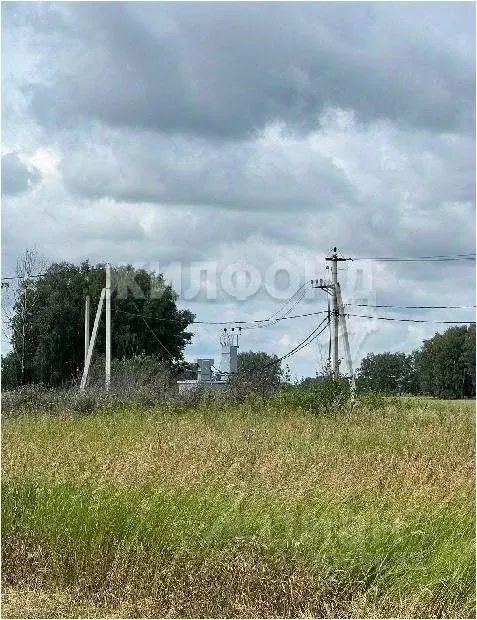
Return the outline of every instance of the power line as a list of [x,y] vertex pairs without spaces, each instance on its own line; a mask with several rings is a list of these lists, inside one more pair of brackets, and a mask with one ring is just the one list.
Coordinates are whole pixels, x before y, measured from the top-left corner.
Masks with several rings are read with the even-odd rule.
[[[304,282],[295,292],[274,314],[264,319],[252,320],[246,322],[242,322],[239,324],[243,325],[242,329],[254,329],[268,326],[277,322],[288,316],[293,309],[302,301],[306,294],[310,282]],[[291,302],[291,305],[288,309],[287,307]],[[229,323],[235,323],[234,321]]]
[[[281,321],[308,317],[326,313],[326,310],[292,315],[288,315],[302,300],[305,296],[308,283],[304,283],[295,292],[276,312],[269,317],[263,319],[243,320],[209,321],[193,320],[190,324],[205,325],[240,325],[244,329],[250,329],[268,327]],[[379,304],[375,305],[365,304],[344,304],[347,306],[377,308],[416,309],[472,309],[477,306],[452,306],[438,305],[434,306],[416,305],[404,306],[388,304]],[[361,318],[367,318],[392,321],[423,323],[458,324],[468,324],[475,321],[443,321],[424,319],[409,319],[394,317],[377,317],[370,315],[346,314],[350,316]],[[458,260],[454,258],[439,256],[435,257],[397,258],[384,257],[380,258],[359,258],[350,260],[423,260],[427,259],[438,260]],[[130,313],[118,309],[117,312],[134,316],[139,316],[145,323],[147,327],[153,334],[160,344],[172,358],[172,355],[158,338],[140,313]],[[43,276],[47,274],[33,274],[29,276],[7,276],[2,278],[3,280],[20,279],[25,279]],[[157,321],[172,322],[180,322],[180,319],[158,318]],[[292,301],[291,307],[287,309],[283,315],[277,317],[287,306]],[[463,258],[471,255],[456,255]]]
[[290,313],[304,298],[307,292],[306,285],[302,292],[290,307],[286,311],[285,313],[272,320],[270,319],[266,319],[259,324],[246,325],[241,329],[255,329],[259,328],[268,327],[282,320],[289,318]]
[[393,317],[384,317],[369,315],[363,315],[346,313],[347,315],[352,317],[373,319],[404,322],[421,323],[447,324],[470,324],[475,323],[475,320],[465,321],[439,320],[415,319],[409,319]]
[[[328,316],[320,322],[320,323],[306,338],[290,351],[284,355],[277,359],[272,361],[261,367],[255,368],[252,370],[255,372],[266,368],[278,363],[287,358],[293,355],[310,344],[324,332],[328,327]],[[326,320],[326,323],[320,331],[319,329]]]
[[396,262],[428,261],[429,262],[463,261],[467,260],[474,261],[476,257],[475,253],[469,254],[443,255],[412,257],[361,257],[351,258],[348,260],[357,261],[369,261]]
[[[343,260],[360,261],[372,261],[395,262],[430,261],[432,262],[451,261],[459,261],[464,260],[476,261],[476,253],[465,253],[467,254],[443,255],[424,256],[408,257],[350,257]],[[48,275],[45,273],[44,273],[21,276],[17,275],[13,276],[4,276],[0,279],[5,280],[25,279],[42,277]],[[305,285],[304,283],[283,306],[284,307]],[[275,314],[268,318],[271,318],[278,314],[280,310],[278,310]]]
[[288,304],[297,296],[300,296],[300,300],[301,300],[306,292],[306,289],[309,284],[308,282],[304,282],[287,301],[283,304],[281,308],[265,320],[270,320],[276,316],[280,314],[281,311],[285,309]]
[[475,305],[471,306],[463,306],[465,305],[457,306],[435,306],[413,305],[409,306],[389,305],[381,305],[359,304],[355,304],[349,303],[343,305],[348,306],[359,307],[382,308],[410,309],[472,309],[477,307]]
[[[310,332],[306,338],[299,343],[291,350],[279,358],[271,361],[266,364],[252,368],[250,371],[257,372],[279,363],[283,360],[291,356],[307,346],[322,334],[328,327],[329,318],[328,316],[323,319],[315,329]],[[326,321],[326,323],[322,329],[320,330],[321,325]],[[229,373],[222,373],[223,374],[231,374]]]
[[[361,307],[378,308],[413,309],[472,309],[477,306],[405,306],[383,305],[355,304],[344,304],[347,306]],[[251,321],[201,321],[193,320],[190,324],[205,325],[243,325],[254,322],[261,323],[270,321],[270,318]],[[275,324],[281,321],[320,315],[329,312],[326,310],[281,317],[273,320],[273,322],[266,325],[261,325],[258,327],[267,327]],[[156,321],[173,322],[180,322],[181,319],[157,318]],[[118,310],[118,312],[132,316],[142,316],[137,314]],[[418,322],[442,322],[423,319]],[[389,317],[383,317],[390,320],[400,320]],[[411,321],[411,319],[400,319],[404,321]],[[360,315],[354,315],[347,313],[350,316],[362,316]],[[453,323],[459,322],[457,321],[450,321]],[[462,323],[469,323],[468,320]],[[378,317],[370,317],[371,318],[380,318]]]
[[1,279],[4,280],[28,279],[32,278],[36,278],[45,276],[48,274],[42,273],[40,274],[34,274],[22,276],[2,276]]
[[174,360],[174,356],[172,354],[168,349],[161,341],[157,336],[154,331],[149,325],[145,318],[144,318],[142,314],[139,313],[139,309],[135,303],[133,302],[134,305],[138,311],[137,317],[138,316],[139,316],[145,324],[156,340],[171,358],[173,360]]
[[299,345],[281,358],[281,359],[285,359],[296,353],[304,348],[310,344],[322,333],[328,328],[328,316],[319,324],[319,328],[326,320],[326,325],[317,333],[308,337]]
[[[344,304],[347,306],[361,307],[378,308],[414,309],[472,309],[477,307],[475,306],[410,306],[380,305],[358,304]],[[326,313],[329,311],[324,310],[322,311],[318,311],[282,317],[275,320],[271,325],[283,320],[289,320],[308,317]],[[239,325],[247,322],[244,321],[209,322],[206,321],[193,321],[192,324],[218,325],[227,324]],[[419,322],[439,322],[441,321],[424,320],[424,319]],[[266,327],[270,325],[264,325],[260,327]],[[359,316],[357,315],[350,315],[351,316]],[[266,322],[268,319],[264,319]]]

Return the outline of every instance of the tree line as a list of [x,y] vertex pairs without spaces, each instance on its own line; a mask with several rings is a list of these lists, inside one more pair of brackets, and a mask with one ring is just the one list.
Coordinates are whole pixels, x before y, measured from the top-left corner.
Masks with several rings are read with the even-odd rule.
[[443,333],[437,333],[431,338],[423,342],[420,348],[409,354],[388,352],[377,354],[368,354],[362,361],[357,373],[357,388],[361,391],[374,391],[386,394],[421,394],[444,398],[473,398],[476,394],[476,329],[474,323],[467,326],[458,326],[449,328]]
[[[36,383],[58,386],[78,381],[84,365],[84,320],[86,295],[91,296],[90,324],[92,328],[101,291],[105,284],[105,264],[92,266],[87,261],[78,266],[65,262],[52,264],[39,279],[26,277],[21,279],[16,292],[12,315],[9,323],[12,350],[2,357],[2,384],[4,389],[12,389],[21,385]],[[141,356],[153,356],[171,368],[176,367],[182,359],[185,346],[193,336],[187,329],[195,317],[190,311],[177,309],[177,295],[160,274],[129,266],[115,266],[112,272],[111,314],[112,318],[112,355],[116,360]],[[103,310],[100,321],[95,348],[95,352],[105,352],[105,314]]]
[[[84,315],[85,299],[88,294],[91,300],[90,321],[92,326],[101,291],[105,284],[105,264],[90,265],[86,260],[78,266],[65,262],[51,264],[40,278],[29,277],[31,265],[17,287],[9,324],[12,349],[2,359],[2,384],[4,389],[13,389],[22,385],[36,383],[52,386],[62,386],[79,381],[84,361]],[[119,360],[149,355],[174,371],[180,372],[185,347],[191,340],[192,334],[186,330],[195,318],[190,311],[177,309],[177,295],[161,274],[135,268],[129,265],[112,268],[112,356]],[[475,398],[476,387],[475,366],[475,324],[450,328],[424,341],[419,349],[410,354],[392,353],[368,354],[362,361],[357,373],[358,391],[374,391],[387,394],[425,394],[442,398]],[[283,373],[276,357],[262,352],[250,352],[239,356],[239,372],[254,389],[265,386],[267,392],[281,381],[287,383],[287,373]],[[95,350],[103,353],[105,346],[104,312],[102,313]]]

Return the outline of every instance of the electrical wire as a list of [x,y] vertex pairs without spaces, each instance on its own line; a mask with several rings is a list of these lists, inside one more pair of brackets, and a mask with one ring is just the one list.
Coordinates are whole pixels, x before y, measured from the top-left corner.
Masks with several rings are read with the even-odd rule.
[[[274,360],[261,367],[253,369],[254,372],[267,368],[284,360],[290,357],[310,344],[320,335],[328,328],[328,317],[325,317],[315,329],[300,343],[290,351],[276,360]],[[327,322],[321,330],[319,329],[325,321]]]
[[[345,306],[379,308],[413,309],[473,309],[477,306],[410,306],[380,305],[358,304],[345,304]],[[281,317],[275,320],[271,325],[283,320],[290,320],[323,314],[328,311],[323,310],[314,312],[294,315]],[[229,324],[239,325],[247,322],[242,321],[213,322],[199,321],[193,321],[194,324],[216,325]],[[270,325],[263,325],[260,327],[266,327]],[[421,321],[426,323],[425,319]],[[435,322],[430,320],[426,322]],[[267,319],[263,320],[267,322]]]
[[[249,323],[256,323],[269,322],[273,320],[285,310],[289,303],[293,303],[294,298],[303,294],[304,294],[304,290],[308,284],[307,282],[300,285],[298,289],[284,302],[280,308],[267,318],[249,321]],[[246,322],[243,323],[246,324]]]
[[394,262],[407,262],[418,261],[435,262],[458,261],[466,260],[475,261],[476,256],[475,253],[471,254],[443,255],[412,257],[362,257],[350,258],[347,260],[356,261],[371,261]]
[[[267,368],[278,363],[294,354],[303,348],[307,346],[317,338],[328,327],[328,323],[317,333],[323,323],[328,320],[328,316],[322,320],[319,324],[308,336],[292,349],[281,357],[271,361],[266,364],[252,368],[249,372],[257,372]],[[222,372],[222,374],[232,374],[230,373]]]
[[[309,283],[305,281],[295,292],[274,314],[264,319],[253,320],[246,322],[241,322],[242,329],[254,329],[269,326],[281,320],[285,317],[289,315],[292,310],[302,301],[306,294]],[[287,307],[291,302],[291,305],[288,309]]]
[[396,321],[402,322],[421,323],[446,324],[470,324],[475,323],[475,319],[468,321],[437,320],[417,319],[410,319],[394,317],[384,317],[369,315],[365,315],[353,314],[345,312],[346,316],[361,318],[375,319],[379,320]]
[[[436,262],[445,261],[472,260],[476,259],[476,253],[458,253],[460,254],[448,255],[418,256],[416,257],[350,257],[344,260],[359,261],[383,261],[396,262],[419,261],[432,261]],[[0,279],[5,280],[24,279],[42,277],[48,275],[45,273],[44,273],[21,276],[4,276]],[[303,284],[285,304],[289,302],[305,284]],[[280,311],[277,311],[271,318]]]
[[306,287],[310,284],[307,282],[303,282],[291,297],[284,303],[280,309],[270,316],[267,320],[270,320],[276,316],[280,314],[280,313],[293,299],[293,298],[301,293],[305,294]]
[[42,277],[48,275],[44,273],[40,273],[42,274],[34,274],[22,276],[3,276],[2,275],[1,280],[8,280],[25,279]]
[[254,329],[266,327],[273,325],[278,322],[287,318],[292,310],[303,300],[307,292],[306,285],[302,292],[287,311],[282,315],[272,320],[270,319],[265,319],[263,323],[259,324],[252,325],[248,326],[246,325],[241,329]]
[[[305,295],[308,283],[304,283],[295,292],[274,314],[264,319],[258,319],[246,321],[201,321],[193,320],[190,324],[205,325],[240,325],[244,329],[248,329],[268,327],[284,320],[290,320],[323,314],[328,312],[327,310],[299,314],[290,316],[289,313],[301,302]],[[364,318],[402,322],[448,324],[468,324],[475,321],[444,321],[424,319],[410,319],[394,317],[377,317],[370,315],[364,315],[345,313],[349,316],[360,318]],[[345,304],[346,306],[359,307],[382,308],[411,309],[472,309],[477,306],[431,306],[417,305],[403,306],[388,304],[373,305],[365,304]],[[171,353],[160,340],[139,311],[136,304],[134,304],[139,313],[136,314],[118,310],[118,312],[140,317],[162,347],[173,360],[174,358]],[[25,279],[28,277],[40,277],[46,274],[38,274],[25,277],[19,276],[9,276],[1,279]],[[419,260],[418,258],[414,259],[393,259],[389,258],[383,259],[364,259],[353,259],[356,260]],[[175,319],[159,318],[158,321],[173,322],[179,322],[179,319]],[[293,304],[286,310],[284,315],[276,316],[285,309],[290,302]],[[439,258],[443,260],[445,257],[421,257],[421,259]],[[462,257],[469,255],[458,255]]]
[[465,305],[457,306],[433,306],[413,305],[409,306],[389,305],[381,305],[359,304],[343,304],[346,306],[360,307],[381,308],[411,309],[472,309],[477,307],[475,305],[471,306],[463,306]]
[[[477,307],[475,306],[417,306],[380,305],[358,304],[344,304],[347,306],[359,307],[380,308],[412,309],[472,309]],[[289,320],[307,317],[325,313],[326,311],[319,311],[315,312],[280,317],[274,320],[273,322],[266,325],[260,325],[260,327],[267,327],[275,324],[283,320]],[[242,325],[249,323],[245,321],[223,321],[225,322],[217,321],[213,322],[203,321],[195,321],[194,319],[193,324],[214,325],[223,325],[227,324]],[[256,322],[264,323],[270,319],[264,319],[262,320],[256,320]],[[242,329],[247,329],[247,327],[242,327]]]
[[174,361],[174,357],[167,347],[163,344],[149,325],[145,318],[144,318],[142,314],[140,314],[139,309],[135,303],[136,302],[132,302],[138,311],[137,317],[138,316],[139,316],[145,324],[156,340],[160,345],[168,354],[171,358]]
[[[380,308],[413,309],[472,309],[477,306],[403,306],[383,305],[353,304],[345,304],[346,306]],[[277,323],[284,320],[291,320],[324,314],[328,312],[327,310],[313,312],[281,317],[276,319],[271,323],[260,327],[266,327]],[[250,322],[245,321],[198,321],[194,320],[189,324],[204,325],[244,325]],[[179,322],[179,319],[158,318],[157,321],[174,322]],[[418,322],[440,323],[440,321],[427,320],[423,319]],[[138,316],[134,313],[130,313],[119,310],[117,311],[134,316]],[[268,319],[255,320],[261,323],[270,320]],[[348,316],[362,316],[360,315],[353,315],[346,312]],[[383,317],[392,320],[399,320],[388,317]],[[404,321],[411,321],[411,319],[400,319]],[[474,321],[464,321],[461,323],[468,323]],[[457,324],[460,321],[450,321]],[[371,316],[368,318],[380,318]]]
[[[202,321],[193,321],[192,324],[211,325],[224,325],[228,324],[237,325],[242,325],[248,323],[247,321],[218,321],[214,322]],[[275,320],[272,325],[279,321],[314,316],[321,314],[328,313],[324,310],[322,311],[317,311],[309,313],[295,315],[283,317]],[[258,321],[257,322],[267,321],[267,319]],[[162,320],[168,320],[167,318]]]

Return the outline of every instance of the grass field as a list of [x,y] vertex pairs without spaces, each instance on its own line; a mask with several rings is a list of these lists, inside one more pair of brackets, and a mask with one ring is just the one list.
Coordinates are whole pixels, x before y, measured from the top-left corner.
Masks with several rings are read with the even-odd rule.
[[177,406],[108,409],[81,417],[17,416],[4,419],[2,430],[3,617],[307,617],[474,617],[474,402],[416,399],[395,400],[375,411],[357,409],[351,414],[315,416],[299,410],[282,410],[276,405],[188,409]]

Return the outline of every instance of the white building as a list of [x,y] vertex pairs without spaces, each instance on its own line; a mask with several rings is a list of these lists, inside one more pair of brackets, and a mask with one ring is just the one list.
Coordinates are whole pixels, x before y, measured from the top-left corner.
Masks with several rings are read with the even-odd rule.
[[222,389],[227,385],[229,376],[237,371],[237,356],[238,344],[233,344],[234,339],[232,335],[226,333],[220,338],[221,350],[221,355],[220,370],[213,369],[214,359],[208,358],[198,358],[195,362],[197,367],[195,373],[192,370],[194,377],[177,381],[178,388],[180,394],[198,388],[204,388],[216,390]]

